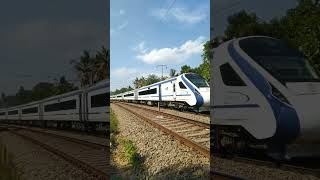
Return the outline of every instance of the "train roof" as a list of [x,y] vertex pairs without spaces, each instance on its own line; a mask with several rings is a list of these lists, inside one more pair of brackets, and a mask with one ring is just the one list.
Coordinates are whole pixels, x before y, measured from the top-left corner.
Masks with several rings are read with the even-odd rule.
[[59,98],[62,98],[74,95],[79,94],[83,92],[86,92],[97,89],[104,87],[104,86],[109,89],[109,82],[111,82],[107,79],[108,80],[103,80],[97,83],[90,87],[82,88],[78,90],[76,90],[66,93],[49,97],[41,100],[30,102],[29,103],[16,106],[5,108],[0,109],[0,111],[13,110],[18,108],[22,108],[27,106],[31,106],[35,104],[42,103],[40,102],[45,102]]
[[114,96],[125,95],[123,94],[134,92],[136,90],[141,90],[154,86],[168,82],[175,80],[180,76],[187,74],[197,74],[195,73],[189,72],[191,73],[184,73],[177,76],[166,79],[152,84],[138,88],[131,91],[124,92],[119,94],[117,94]]

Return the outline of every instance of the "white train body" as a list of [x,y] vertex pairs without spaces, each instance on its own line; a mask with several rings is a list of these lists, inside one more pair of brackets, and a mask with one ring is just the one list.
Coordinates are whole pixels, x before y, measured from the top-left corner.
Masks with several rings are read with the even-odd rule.
[[212,64],[211,78],[213,79],[212,98],[212,124],[223,129],[235,127],[233,133],[240,127],[258,142],[263,142],[270,144],[285,145],[295,143],[299,144],[320,142],[320,112],[318,106],[320,102],[320,80],[310,65],[298,51],[290,48],[278,40],[269,37],[255,36],[230,40],[222,44],[215,50]]
[[150,103],[160,102],[167,103],[178,103],[183,104],[190,107],[194,107],[202,109],[207,110],[209,109],[210,101],[210,89],[208,83],[200,75],[192,73],[186,73],[181,75],[146,86],[127,92],[115,95],[110,98],[113,100],[130,101],[134,101]]
[[109,94],[109,81],[103,81],[98,83],[91,87],[47,98],[39,101],[26,104],[6,109],[0,109],[0,121],[19,122],[26,122],[24,121],[35,122],[38,124],[56,122],[64,122],[72,124],[73,123],[101,124],[106,125],[109,121],[109,103],[110,99]]

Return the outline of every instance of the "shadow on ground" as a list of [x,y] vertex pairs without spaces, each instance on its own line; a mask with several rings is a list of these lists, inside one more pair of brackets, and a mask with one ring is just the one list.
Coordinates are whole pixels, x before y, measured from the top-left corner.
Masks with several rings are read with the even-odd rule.
[[[194,165],[187,167],[181,169],[181,165],[177,164],[171,166],[162,168],[158,173],[154,174],[148,174],[148,173],[145,169],[135,170],[131,168],[133,167],[127,167],[120,169],[115,168],[117,167],[112,167],[111,179],[113,180],[128,179],[175,179],[180,180],[189,179],[193,180],[204,179],[210,179],[209,169],[209,165],[208,167],[198,165]],[[120,176],[120,172],[122,172],[121,174]]]

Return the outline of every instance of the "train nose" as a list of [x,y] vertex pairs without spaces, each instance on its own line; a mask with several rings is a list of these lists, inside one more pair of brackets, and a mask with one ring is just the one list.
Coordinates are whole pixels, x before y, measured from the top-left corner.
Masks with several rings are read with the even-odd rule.
[[298,114],[300,126],[300,136],[298,140],[302,140],[304,142],[320,142],[320,112],[319,108],[320,102],[320,83],[288,83],[287,85],[289,89],[293,95],[289,99]]
[[201,88],[199,89],[201,94],[203,98],[203,102],[204,100],[203,105],[203,106],[207,106],[206,107],[210,106],[210,88]]
[[300,121],[300,140],[314,142],[314,143],[319,142],[320,142],[320,113],[319,106],[320,98],[320,94],[318,95],[305,95],[298,97],[294,98],[294,100],[292,101],[294,105]]

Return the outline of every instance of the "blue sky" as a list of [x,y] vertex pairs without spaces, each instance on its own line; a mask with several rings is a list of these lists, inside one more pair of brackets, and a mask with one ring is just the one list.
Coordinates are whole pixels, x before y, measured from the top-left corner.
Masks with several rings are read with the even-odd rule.
[[161,75],[161,68],[157,68],[157,65],[165,64],[169,67],[164,70],[164,75],[168,75],[170,69],[172,68],[179,71],[181,66],[186,64],[194,67],[198,65],[202,62],[201,58],[203,43],[210,38],[210,0],[204,0],[200,1],[196,0],[155,0],[111,0],[110,21],[111,74],[111,90],[132,85],[132,81],[137,77],[144,76],[151,74]]

